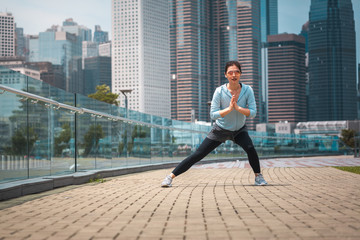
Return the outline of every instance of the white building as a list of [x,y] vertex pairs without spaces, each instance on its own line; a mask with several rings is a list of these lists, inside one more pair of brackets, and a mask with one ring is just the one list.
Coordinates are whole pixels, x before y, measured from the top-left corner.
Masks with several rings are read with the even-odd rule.
[[0,13],[0,57],[5,56],[14,56],[16,55],[15,46],[15,28],[14,15],[13,17],[11,13]]
[[131,89],[132,91],[128,96],[128,107],[130,109],[154,115],[170,118],[171,114],[170,79],[170,57],[169,34],[169,5],[168,0],[112,0],[112,86],[113,92],[121,94],[120,103],[124,108],[125,98],[120,92],[121,89]]
[[93,42],[89,41],[83,41],[82,44],[82,69],[84,69],[84,64],[85,58],[94,57],[98,56],[98,43]]
[[107,43],[103,43],[99,44],[98,50],[99,52],[98,51],[99,56],[104,56],[111,57],[111,42],[105,42]]
[[296,127],[294,130],[295,134],[308,135],[335,135],[340,137],[341,135],[341,131],[344,129],[351,129],[358,133],[360,132],[360,121],[358,120],[348,121],[350,120],[345,120],[341,121],[317,121],[301,122],[297,123]]

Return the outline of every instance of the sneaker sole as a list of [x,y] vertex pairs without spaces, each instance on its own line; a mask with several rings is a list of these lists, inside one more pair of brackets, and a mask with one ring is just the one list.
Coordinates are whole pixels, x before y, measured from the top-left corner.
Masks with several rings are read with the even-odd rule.
[[168,188],[172,186],[173,185],[161,185],[162,188]]
[[259,184],[255,183],[256,186],[263,186],[267,185],[267,183],[263,183]]

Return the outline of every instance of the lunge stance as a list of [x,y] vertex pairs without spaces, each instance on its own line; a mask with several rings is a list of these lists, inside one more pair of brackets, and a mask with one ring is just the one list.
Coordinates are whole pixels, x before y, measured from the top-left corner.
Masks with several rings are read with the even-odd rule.
[[211,104],[211,109],[210,114],[212,119],[216,120],[212,129],[196,151],[181,162],[164,180],[161,185],[163,187],[171,187],[173,179],[188,170],[194,164],[202,159],[222,143],[230,139],[243,148],[247,154],[251,167],[255,174],[255,185],[266,185],[267,183],[264,179],[261,173],[259,159],[251,139],[249,136],[245,123],[246,117],[254,118],[256,114],[256,104],[253,90],[250,86],[239,82],[242,73],[240,64],[236,61],[231,61],[226,63],[225,70],[225,76],[229,82],[219,87],[215,91]]

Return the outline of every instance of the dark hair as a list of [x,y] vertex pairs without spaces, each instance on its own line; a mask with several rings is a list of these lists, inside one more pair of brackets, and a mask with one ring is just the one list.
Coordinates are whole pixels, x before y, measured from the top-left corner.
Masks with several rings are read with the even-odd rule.
[[242,74],[241,66],[239,62],[237,61],[228,61],[225,66],[225,74],[226,74],[229,67],[235,65],[240,71]]

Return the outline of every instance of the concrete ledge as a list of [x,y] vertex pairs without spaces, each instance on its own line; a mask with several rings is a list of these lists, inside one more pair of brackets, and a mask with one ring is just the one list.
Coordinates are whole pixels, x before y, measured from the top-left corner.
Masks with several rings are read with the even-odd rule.
[[[180,161],[175,162],[168,162],[156,163],[149,165],[132,166],[119,168],[93,170],[81,172],[77,172],[73,174],[54,176],[48,176],[39,178],[20,180],[8,183],[0,183],[0,201],[23,196],[25,195],[37,193],[50,190],[61,187],[72,185],[78,185],[88,183],[91,179],[112,177],[129,174],[161,169],[176,167]],[[238,160],[247,160],[247,157],[231,157],[233,158],[219,159],[203,159],[199,164],[222,162]],[[261,157],[261,159],[295,157],[292,154],[287,156],[275,156]]]
[[26,182],[21,185],[22,193],[22,195],[25,195],[37,193],[49,190],[52,190],[54,187],[53,182],[54,181],[50,179],[46,179],[42,178],[43,179],[32,179],[26,180]]
[[54,176],[47,176],[39,178],[28,179],[24,180],[20,180],[8,183],[0,183],[0,201],[6,200],[23,196],[25,195],[37,193],[71,185],[80,185],[88,182],[92,179],[113,177],[123,175],[147,171],[175,167],[179,162],[169,162],[167,163],[160,163],[149,165],[134,166],[119,168],[109,169],[105,169],[93,170],[81,172],[77,172],[73,174]]
[[15,198],[22,196],[22,186],[17,184],[10,183],[0,184],[0,201],[8,199]]
[[64,187],[64,186],[73,185],[74,180],[74,176],[72,175],[63,175],[61,176],[47,176],[42,178],[44,179],[48,179],[53,181],[53,188]]

